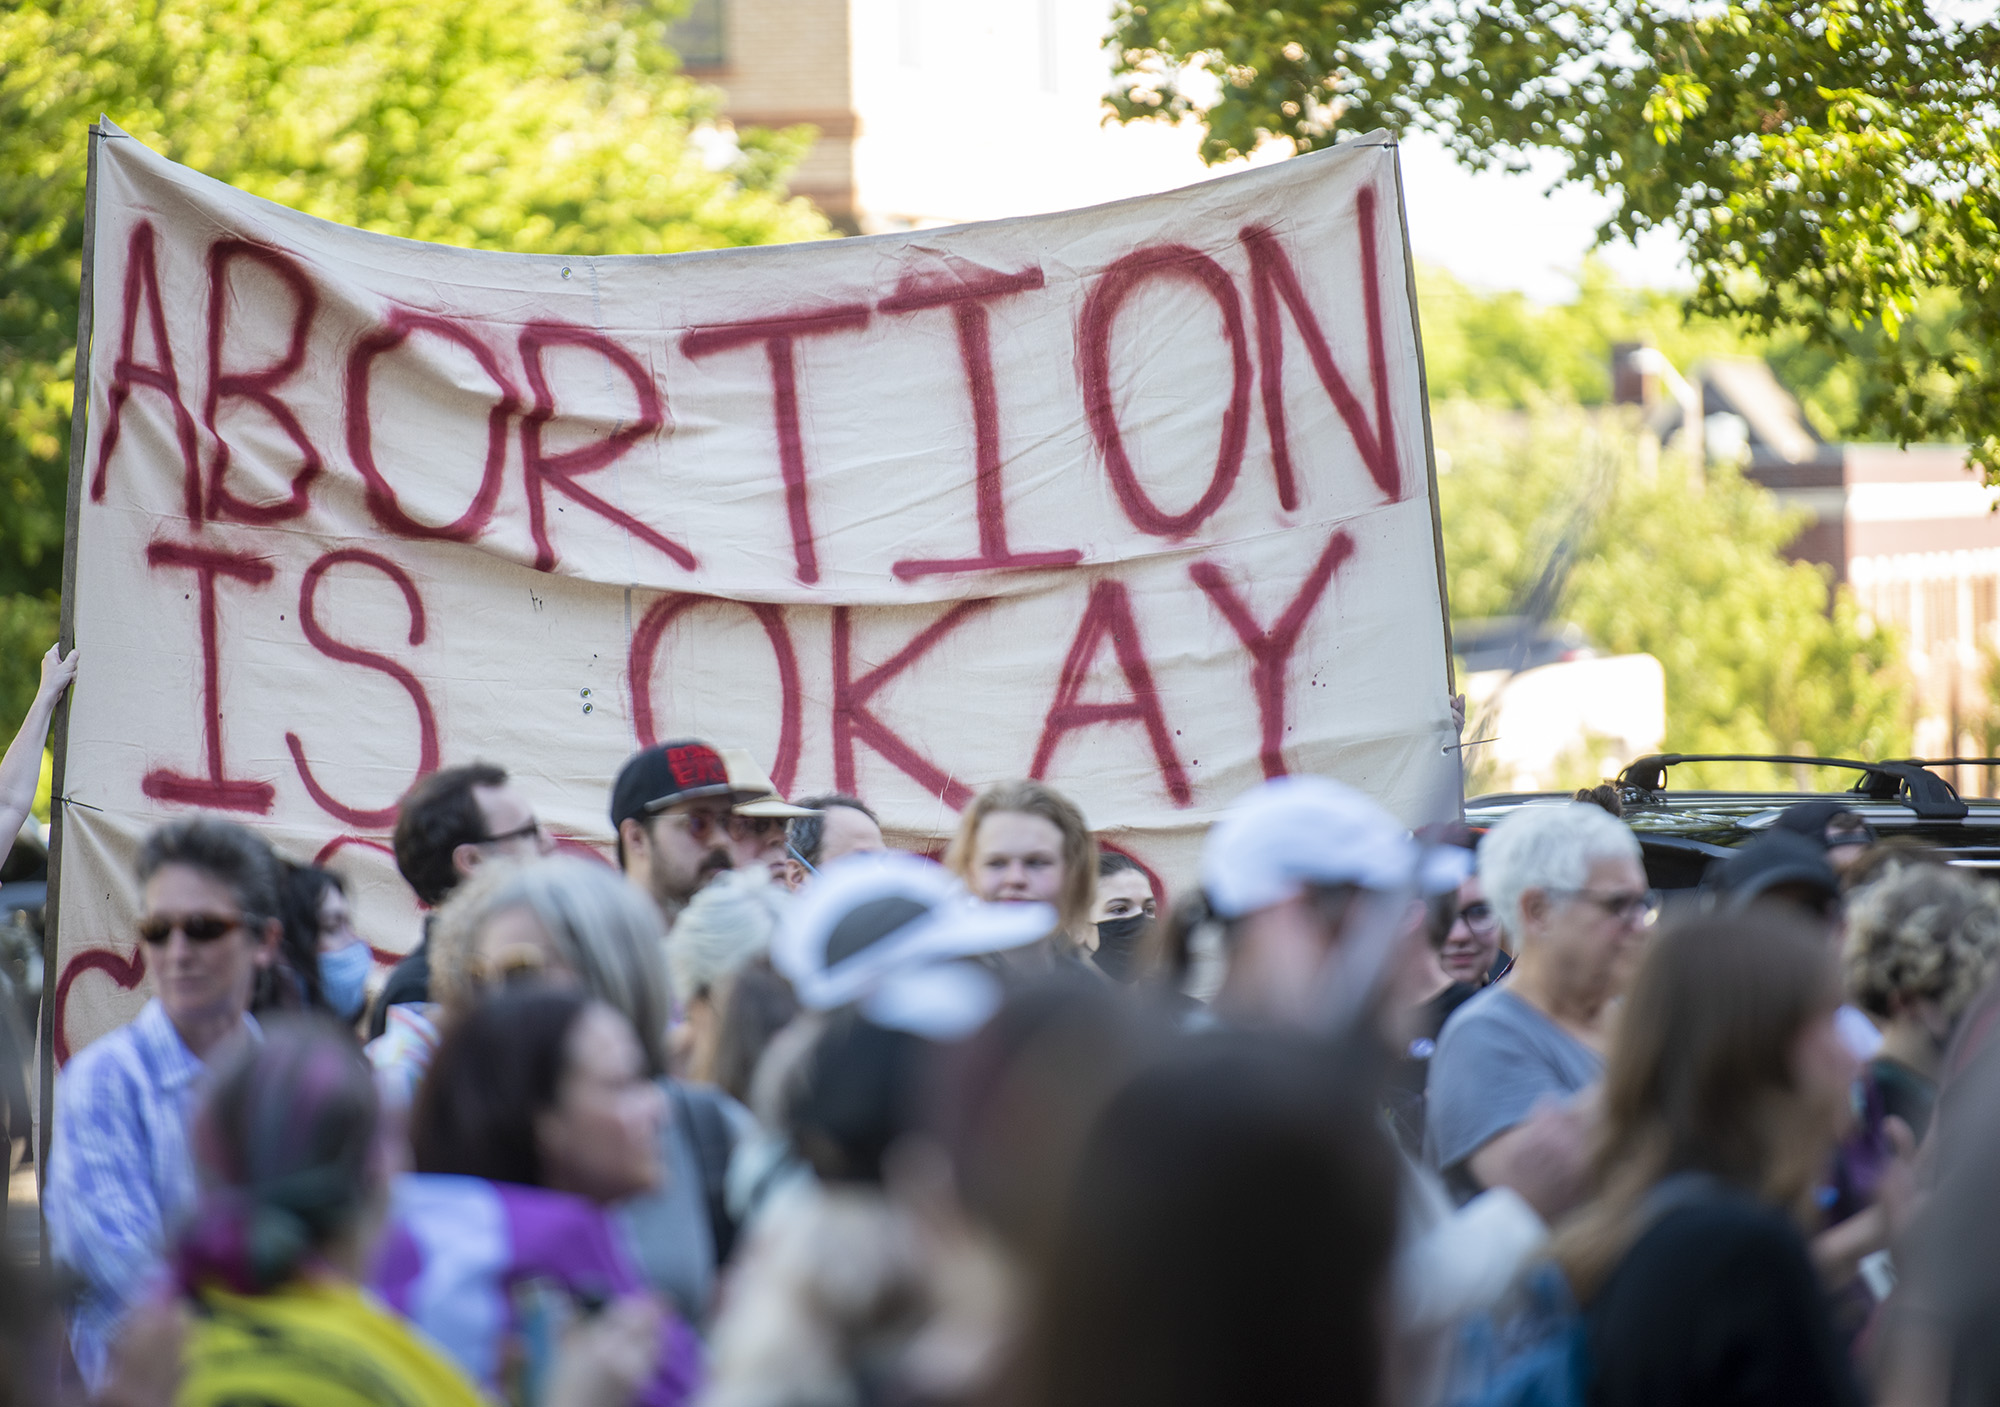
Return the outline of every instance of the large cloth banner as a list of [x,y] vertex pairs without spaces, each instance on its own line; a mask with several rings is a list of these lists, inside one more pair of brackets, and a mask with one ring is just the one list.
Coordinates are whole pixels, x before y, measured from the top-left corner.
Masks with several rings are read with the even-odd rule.
[[1094,829],[1175,889],[1190,884],[1200,831],[1235,797],[1266,776],[1313,771],[1355,783],[1413,825],[1453,811],[1457,784],[1426,415],[1393,143],[1382,135],[1165,194],[1074,212],[945,230],[660,257],[521,256],[418,244],[315,220],[172,164],[107,124],[96,151],[86,435],[76,461],[70,613],[82,654],[63,755],[54,1047],[58,1060],[135,1012],[145,993],[131,865],[150,827],[203,808],[258,826],[288,857],[325,862],[351,880],[363,934],[387,957],[415,942],[419,919],[387,851],[396,800],[423,772],[483,758],[505,766],[554,835],[609,855],[609,780],[639,745],[686,734],[750,750],[787,795],[852,791],[880,810],[893,841],[928,848],[983,785],[1035,775],[1076,798]]

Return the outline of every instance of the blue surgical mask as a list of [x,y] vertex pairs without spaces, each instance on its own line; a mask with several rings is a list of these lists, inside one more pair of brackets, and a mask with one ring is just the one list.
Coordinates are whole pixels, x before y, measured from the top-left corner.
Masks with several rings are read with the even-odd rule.
[[318,955],[322,991],[327,1003],[342,1019],[350,1022],[358,1017],[366,1001],[366,984],[373,965],[372,954],[366,942],[354,942],[342,948]]

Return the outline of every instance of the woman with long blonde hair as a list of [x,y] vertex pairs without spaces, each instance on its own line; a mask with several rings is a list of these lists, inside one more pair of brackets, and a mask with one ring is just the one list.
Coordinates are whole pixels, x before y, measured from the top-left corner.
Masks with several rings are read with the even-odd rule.
[[1841,993],[1835,961],[1821,934],[1780,908],[1754,907],[1728,916],[1705,916],[1673,926],[1656,937],[1626,1000],[1606,1063],[1594,1196],[1559,1231],[1552,1249],[1585,1311],[1595,1407],[1637,1403],[1846,1404],[1860,1402],[1808,1252],[1806,1232],[1834,1143],[1851,1118],[1850,1090],[1858,1067],[1834,1024]]
[[1050,940],[1057,955],[1075,961],[1095,949],[1096,937],[1090,915],[1096,899],[1098,848],[1079,808],[1059,791],[1039,781],[1025,780],[997,783],[979,794],[965,811],[944,860],[977,898],[988,903],[1039,902],[1055,906],[1060,920]]

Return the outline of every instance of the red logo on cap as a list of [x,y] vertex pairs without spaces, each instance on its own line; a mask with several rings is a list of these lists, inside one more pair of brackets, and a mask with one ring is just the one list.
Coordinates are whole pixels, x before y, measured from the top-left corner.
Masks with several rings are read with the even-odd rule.
[[690,790],[700,787],[724,785],[728,782],[725,765],[717,752],[705,746],[694,745],[669,748],[665,755],[679,790]]

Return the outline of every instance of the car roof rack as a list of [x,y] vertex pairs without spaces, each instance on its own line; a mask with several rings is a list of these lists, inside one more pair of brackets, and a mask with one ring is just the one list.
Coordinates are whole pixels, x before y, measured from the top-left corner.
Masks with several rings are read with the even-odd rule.
[[[1903,800],[1917,816],[1928,819],[1958,819],[1968,815],[1969,808],[1949,783],[1927,770],[1925,761],[1917,759],[1876,762],[1821,757],[1755,754],[1673,754],[1655,754],[1636,759],[1619,773],[1618,784],[1649,798],[1664,789],[1666,771],[1674,765],[1697,762],[1754,762],[1847,768],[1864,774],[1851,791],[1878,801]],[[1974,765],[1971,759],[1950,759],[1950,765]]]

